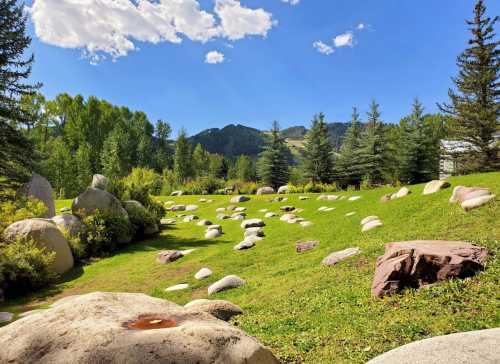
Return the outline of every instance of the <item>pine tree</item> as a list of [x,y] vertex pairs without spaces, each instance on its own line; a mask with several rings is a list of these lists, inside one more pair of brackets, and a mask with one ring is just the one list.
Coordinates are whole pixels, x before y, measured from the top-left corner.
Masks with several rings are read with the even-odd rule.
[[181,183],[185,182],[193,176],[192,160],[191,153],[191,147],[187,139],[186,131],[183,128],[179,133],[178,138],[176,142],[176,146],[174,160],[174,171],[178,179]]
[[500,143],[494,143],[493,134],[499,130],[499,122],[500,106],[499,102],[500,92],[499,88],[500,66],[500,42],[495,39],[494,27],[500,18],[498,15],[493,18],[486,16],[486,7],[483,0],[478,0],[475,6],[473,20],[467,22],[472,35],[469,46],[457,59],[459,70],[458,76],[453,81],[457,90],[449,90],[450,104],[441,105],[441,109],[447,114],[452,116],[452,129],[457,140],[470,143],[472,147],[465,170],[470,171],[492,171],[500,168]]
[[208,175],[209,163],[209,159],[208,154],[198,142],[192,154],[192,163],[194,175],[197,177],[199,177]]
[[79,147],[75,155],[75,162],[77,169],[77,183],[79,191],[83,191],[87,187],[88,187],[91,181],[93,173],[92,168],[91,158],[90,147],[87,143],[82,143]]
[[324,120],[324,114],[320,113],[319,115],[315,115],[310,129],[306,137],[305,150],[305,159],[304,168],[306,177],[314,184],[319,182],[322,183],[329,183],[332,181],[333,163],[332,148],[328,139],[327,126]]
[[281,135],[278,122],[274,121],[272,126],[270,138],[260,156],[258,163],[258,173],[259,177],[263,183],[276,189],[283,185],[287,184],[289,180],[288,153],[289,152],[284,140]]
[[361,141],[363,129],[357,109],[353,108],[350,128],[347,131],[340,151],[340,155],[336,163],[336,179],[345,187],[352,185],[359,189],[364,175],[366,173],[364,164],[365,162],[363,157]]
[[126,141],[127,137],[120,127],[116,127],[105,140],[101,155],[102,173],[109,178],[124,177],[127,173],[127,160],[126,156],[128,152],[125,147],[129,144]]
[[254,165],[252,161],[249,157],[245,155],[241,155],[237,160],[235,164],[235,174],[237,179],[244,181],[254,181],[256,177],[255,174],[255,169]]
[[0,187],[9,187],[17,185],[27,179],[32,171],[34,154],[32,145],[23,136],[17,128],[20,124],[28,123],[31,119],[30,115],[20,107],[20,98],[36,91],[41,85],[30,85],[23,82],[29,77],[34,59],[33,54],[26,59],[22,56],[31,43],[31,38],[26,35],[26,25],[27,19],[23,12],[23,5],[16,0],[2,0],[0,4],[0,146]]

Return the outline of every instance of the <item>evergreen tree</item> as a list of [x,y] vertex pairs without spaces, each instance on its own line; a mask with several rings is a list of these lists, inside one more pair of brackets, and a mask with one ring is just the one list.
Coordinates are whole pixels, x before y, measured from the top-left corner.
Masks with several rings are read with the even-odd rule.
[[77,175],[76,164],[69,149],[62,138],[56,138],[50,142],[49,148],[48,158],[41,163],[41,168],[43,173],[51,182],[53,188],[59,198],[65,198],[74,197],[79,192],[77,182],[75,176]]
[[245,181],[255,181],[256,177],[255,169],[254,165],[252,161],[249,157],[245,155],[241,155],[237,160],[235,166],[235,177],[240,180]]
[[124,147],[127,145],[125,133],[118,126],[105,140],[101,156],[102,172],[109,178],[123,177],[128,173],[126,156],[127,152]]
[[207,152],[202,148],[201,144],[198,143],[195,148],[192,154],[192,163],[194,175],[197,177],[205,176],[208,174],[209,164],[209,157]]
[[13,186],[25,181],[29,176],[33,167],[34,154],[32,145],[22,135],[17,128],[20,124],[28,124],[32,117],[20,107],[20,98],[36,91],[40,85],[30,85],[23,82],[29,77],[34,59],[33,54],[26,59],[22,56],[31,43],[31,38],[26,35],[26,17],[23,12],[23,4],[15,0],[2,0],[0,4],[0,146],[0,187]]
[[283,185],[287,184],[289,180],[289,172],[287,156],[288,156],[289,152],[284,140],[281,136],[278,122],[274,121],[271,130],[271,135],[265,146],[263,151],[260,156],[258,163],[258,173],[259,177],[263,183],[276,189]]
[[191,154],[191,147],[187,139],[186,131],[183,129],[180,130],[178,138],[176,142],[176,146],[174,160],[174,171],[177,177],[181,183],[186,181],[191,178],[193,174]]
[[363,129],[362,126],[357,109],[353,108],[350,128],[347,131],[341,148],[340,155],[336,163],[336,177],[343,186],[353,185],[358,189],[360,186],[365,172],[364,160],[361,148],[362,146],[361,141]]
[[324,114],[320,113],[319,115],[315,115],[312,124],[311,128],[306,136],[305,149],[305,160],[304,167],[306,177],[310,179],[313,184],[320,182],[323,183],[329,183],[332,181],[333,159],[332,152],[332,148],[328,140],[327,126],[324,120]]
[[91,158],[90,147],[87,143],[82,143],[79,147],[76,153],[75,158],[75,162],[77,169],[77,180],[78,190],[82,191],[91,184],[92,177],[93,173],[92,168]]
[[449,90],[450,104],[441,105],[442,110],[452,117],[452,127],[455,139],[472,144],[472,149],[468,157],[468,164],[463,168],[467,171],[492,171],[500,168],[500,143],[494,143],[493,134],[499,130],[499,120],[500,108],[499,99],[500,56],[499,41],[495,39],[494,26],[500,18],[496,16],[492,18],[486,15],[486,7],[483,0],[478,0],[474,9],[474,19],[467,22],[473,38],[468,42],[470,46],[456,59],[459,70],[458,76],[453,81],[457,90]]
[[166,168],[171,167],[171,151],[169,146],[168,139],[171,134],[171,128],[170,124],[164,121],[160,120],[157,123],[155,132],[156,140],[157,144],[155,150],[155,171],[160,172]]

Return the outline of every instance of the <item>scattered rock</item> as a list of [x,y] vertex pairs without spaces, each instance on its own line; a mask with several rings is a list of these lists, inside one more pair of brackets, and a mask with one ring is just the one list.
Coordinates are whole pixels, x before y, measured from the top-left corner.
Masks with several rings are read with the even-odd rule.
[[201,203],[206,203],[207,201],[207,199],[203,198],[201,198],[197,201]]
[[393,194],[391,192],[390,194],[386,194],[381,197],[380,202],[385,203],[391,201],[392,197]]
[[200,280],[205,279],[211,276],[214,273],[208,268],[202,268],[194,275],[195,279]]
[[179,284],[177,285],[176,285],[169,287],[165,289],[166,292],[170,292],[182,290],[189,288],[189,284]]
[[264,231],[261,227],[253,227],[245,230],[244,237],[254,236],[263,237],[265,236]]
[[271,200],[268,201],[273,202],[283,202],[288,200],[288,198],[283,197],[279,197],[279,196]]
[[470,199],[467,200],[462,203],[461,206],[465,211],[469,211],[476,208],[480,207],[486,204],[492,200],[497,196],[495,195],[484,195],[486,196],[482,196]]
[[23,220],[13,223],[4,230],[3,235],[7,242],[14,242],[19,238],[28,239],[32,239],[37,246],[41,248],[45,248],[47,252],[55,252],[55,258],[50,268],[54,272],[58,274],[62,274],[73,268],[74,262],[73,256],[68,242],[61,232],[57,227],[55,223],[47,219],[40,219],[36,218]]
[[175,212],[180,211],[184,211],[186,210],[186,206],[184,205],[180,204],[178,205],[174,205],[171,207],[171,211]]
[[184,256],[188,255],[194,252],[195,251],[197,250],[195,249],[190,249],[186,250],[183,250],[179,252]]
[[362,230],[362,232],[366,232],[376,228],[384,226],[383,225],[383,223],[379,220],[373,220],[363,225]]
[[185,211],[195,211],[199,208],[198,205],[190,204],[191,205],[187,205],[185,208]]
[[214,283],[208,287],[208,295],[211,295],[224,290],[234,288],[240,287],[246,283],[244,280],[239,277],[235,275],[229,275]]
[[217,214],[216,218],[219,220],[226,220],[231,218],[232,217],[226,214]]
[[247,208],[245,207],[238,207],[233,210],[236,212],[243,212],[247,210]]
[[51,219],[61,231],[61,232],[69,234],[70,237],[77,237],[85,231],[85,226],[78,217],[71,214],[64,214],[55,216]]
[[158,253],[157,256],[156,261],[159,263],[163,264],[167,264],[175,261],[183,257],[184,256],[182,252],[178,251],[168,250],[170,251],[163,251]]
[[473,187],[469,187],[457,186],[453,191],[452,197],[450,199],[450,203],[454,203],[458,202],[465,211],[469,211],[482,206],[493,200],[496,196],[491,193],[489,189],[485,188]]
[[232,220],[244,220],[246,216],[246,214],[242,213],[236,213],[238,214],[233,214],[231,217]]
[[304,242],[300,241],[296,243],[296,252],[299,253],[303,253],[303,252],[311,250],[315,248],[319,245],[320,242],[318,241],[308,241]]
[[369,216],[363,219],[360,224],[363,225],[364,225],[372,221],[379,220],[380,220],[378,216],[372,215],[373,216]]
[[207,230],[207,232],[205,234],[205,239],[214,239],[220,237],[222,234],[220,230],[214,229],[209,229],[211,230]]
[[468,363],[483,364],[492,364],[500,362],[500,347],[498,344],[500,341],[500,328],[493,329],[465,332],[442,336],[435,337],[414,342],[397,348],[379,356],[371,360],[366,364],[413,364],[417,363],[436,364],[446,363],[447,364],[464,364]]
[[230,203],[240,203],[249,201],[250,199],[249,197],[240,195],[241,196],[236,196],[232,198],[231,197]]
[[335,195],[320,195],[317,199],[317,200],[330,201],[335,201],[339,199],[339,196]]
[[280,209],[281,211],[290,212],[295,210],[295,207],[293,206],[281,206]]
[[278,192],[278,194],[288,194],[289,192],[289,187],[288,185],[284,185],[284,186],[279,187]]
[[177,221],[173,218],[163,218],[165,219],[161,219],[160,222],[161,225],[169,225],[177,223],[175,222]]
[[348,200],[349,201],[356,201],[362,198],[361,196],[351,196],[353,197],[349,197]]
[[215,211],[218,213],[222,213],[226,211],[226,209],[222,207],[221,208],[217,208]]
[[29,182],[25,184],[19,189],[18,194],[34,198],[41,201],[47,208],[47,212],[44,217],[51,218],[55,215],[55,204],[52,195],[53,190],[51,185],[49,181],[44,177],[38,174],[34,173],[31,178]]
[[304,201],[302,200],[307,200],[310,198],[306,196],[299,196],[299,200]]
[[300,225],[303,227],[309,227],[313,225],[313,223],[309,221],[304,221],[300,222]]
[[194,215],[188,215],[184,217],[183,221],[186,222],[191,222],[195,220],[198,220],[199,218],[198,216]]
[[271,187],[262,187],[258,189],[256,193],[258,195],[263,195],[274,194],[275,192],[275,190]]
[[412,192],[406,187],[402,187],[398,192],[391,196],[391,199],[396,199],[408,196]]
[[237,315],[243,314],[242,310],[239,306],[235,305],[230,302],[222,300],[216,300],[198,299],[188,303],[183,307],[190,308],[194,308],[199,311],[202,311],[208,313],[217,318],[224,321],[229,321],[233,317]]
[[214,230],[218,230],[221,234],[222,232],[222,226],[220,225],[210,225],[209,227],[208,225],[207,231]]
[[91,187],[103,190],[107,190],[108,180],[104,175],[98,174],[94,174],[92,180]]
[[319,210],[316,211],[323,212],[327,209],[329,208],[327,206],[323,206],[317,209]]
[[427,183],[423,191],[423,195],[427,195],[435,193],[442,189],[445,189],[450,187],[452,185],[448,182],[443,180],[434,180],[432,181]]
[[[215,363],[275,364],[279,362],[268,349],[236,327],[218,319],[202,309],[197,310],[196,306],[188,308],[183,307],[165,300],[134,293],[108,293],[97,292],[75,297],[47,310],[43,315],[33,315],[12,323],[0,330],[0,363],[46,363],[61,364],[70,361],[74,363],[157,363],[161,362],[206,364]],[[43,328],[43,334],[32,328]]]
[[255,247],[256,244],[254,240],[245,240],[234,246],[234,248],[233,249],[238,251],[251,249],[251,248]]
[[332,253],[323,259],[322,264],[328,266],[332,266],[352,256],[356,255],[360,253],[360,249],[356,247],[357,248],[350,248],[340,251]]
[[230,205],[226,207],[227,212],[228,211],[232,211],[236,210],[237,206],[233,205]]
[[212,222],[208,220],[204,219],[202,220],[200,220],[197,224],[197,226],[208,226],[212,225]]
[[300,223],[306,221],[305,218],[297,217],[296,218],[287,220],[287,223],[291,224]]
[[172,196],[181,196],[185,193],[184,192],[179,190],[180,191],[174,191],[169,195]]
[[466,242],[454,241],[409,241],[385,244],[385,254],[377,259],[376,269],[372,287],[373,296],[380,297],[393,294],[407,287],[415,288],[452,278],[464,278],[472,276],[479,270],[483,269],[488,252],[486,248],[476,246]]
[[13,320],[14,314],[13,314],[9,312],[0,312],[0,324],[3,324],[11,322]]
[[273,212],[269,212],[265,214],[265,218],[269,218],[276,217],[277,215],[277,214]]
[[347,217],[350,217],[356,215],[356,212],[350,212],[344,215]]
[[260,219],[250,219],[242,222],[241,227],[241,228],[246,229],[254,227],[263,227],[266,225],[264,221]]
[[292,214],[285,214],[281,216],[280,220],[285,222],[289,222],[287,221],[295,219],[298,217],[296,215]]

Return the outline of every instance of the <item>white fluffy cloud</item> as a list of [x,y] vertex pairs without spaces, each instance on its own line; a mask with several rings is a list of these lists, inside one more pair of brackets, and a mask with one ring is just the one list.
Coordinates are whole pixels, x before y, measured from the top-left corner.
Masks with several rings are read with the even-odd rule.
[[333,39],[333,42],[336,47],[344,47],[348,46],[352,47],[354,43],[354,34],[352,31],[348,31],[344,33],[337,36]]
[[356,29],[359,30],[364,30],[366,28],[366,24],[362,23],[361,23],[357,25]]
[[205,42],[218,37],[236,40],[251,35],[265,36],[275,24],[271,14],[262,9],[251,9],[242,6],[238,0],[216,0],[214,13],[202,10],[198,0],[33,0],[32,6],[28,8],[37,35],[43,42],[61,47],[81,49],[93,60],[99,60],[108,55],[115,59],[137,49],[135,42],[159,43],[164,42],[181,43],[184,37],[196,42]]
[[313,47],[319,52],[323,54],[328,55],[332,54],[334,51],[334,49],[330,46],[326,44],[321,41],[317,41],[313,43]]
[[296,5],[300,3],[300,0],[282,0],[282,2],[288,3],[292,5]]
[[218,64],[224,62],[225,58],[224,54],[217,51],[211,51],[207,53],[205,57],[205,63],[212,64]]

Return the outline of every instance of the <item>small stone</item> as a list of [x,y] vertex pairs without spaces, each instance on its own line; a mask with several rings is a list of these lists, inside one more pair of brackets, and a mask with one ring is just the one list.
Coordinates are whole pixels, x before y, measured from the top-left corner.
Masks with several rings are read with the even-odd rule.
[[237,207],[238,206],[230,205],[226,207],[226,210],[229,211],[234,211]]
[[184,217],[183,221],[186,222],[191,222],[195,220],[198,220],[199,218],[198,216],[194,215],[186,215],[188,216]]
[[7,312],[0,312],[0,324],[8,323],[13,320],[14,314]]
[[392,199],[393,194],[391,192],[390,194],[386,194],[381,197],[380,202],[385,203],[391,201]]
[[233,214],[231,217],[232,220],[244,220],[246,216],[246,214],[244,213],[235,213],[237,214]]
[[353,196],[349,198],[348,197],[348,201],[356,201],[362,198],[360,197],[362,196]]
[[327,206],[323,206],[317,209],[319,210],[316,211],[323,212],[327,209],[329,208]]
[[194,252],[195,251],[197,250],[195,249],[187,249],[189,250],[184,250],[180,251],[183,256],[189,255],[190,254]]
[[182,196],[184,194],[182,190],[181,192],[180,190],[178,191],[174,191],[169,195],[174,196]]
[[171,251],[163,251],[157,254],[157,262],[163,264],[167,264],[175,261],[183,257],[183,254],[179,251],[175,251],[169,250]]
[[226,220],[231,218],[232,217],[226,214],[219,214],[215,217],[219,220]]
[[184,211],[186,210],[186,206],[184,205],[174,205],[171,207],[171,211],[175,212],[178,211]]
[[195,279],[200,280],[205,279],[211,276],[214,273],[208,268],[202,268],[194,275]]
[[208,313],[217,318],[224,321],[228,321],[234,316],[238,315],[243,314],[242,310],[239,306],[235,305],[230,302],[222,300],[215,300],[199,299],[187,303],[184,307]]
[[260,219],[248,219],[250,220],[246,220],[241,224],[241,228],[245,229],[253,227],[262,227],[266,225],[264,221]]
[[423,195],[427,195],[435,193],[442,189],[448,188],[452,185],[448,182],[443,180],[434,180],[428,183],[427,183],[423,191]]
[[328,207],[330,208],[327,208],[323,211],[326,212],[330,212],[335,210],[337,208],[333,207]]
[[309,227],[313,225],[313,223],[309,221],[304,221],[300,222],[300,225],[303,227]]
[[205,239],[214,239],[220,237],[222,235],[220,231],[216,229],[210,229],[212,230],[208,230],[205,234]]
[[239,277],[235,275],[229,275],[214,283],[208,287],[208,295],[211,295],[221,291],[242,286],[246,283],[244,280]]
[[263,209],[259,210],[259,212],[264,213],[268,212],[268,209]]
[[250,200],[250,198],[246,196],[243,196],[239,195],[241,196],[236,196],[232,198],[231,197],[230,203],[239,203],[246,202]]
[[295,210],[295,207],[293,206],[281,206],[280,209],[281,211],[290,212]]
[[308,241],[304,242],[300,241],[296,243],[296,252],[298,253],[302,253],[311,250],[315,248],[319,245],[320,242],[318,241]]
[[244,237],[254,236],[263,237],[265,236],[264,231],[261,227],[253,227],[245,230]]
[[199,207],[196,205],[187,205],[185,209],[187,211],[196,211]]
[[373,220],[363,225],[362,230],[362,232],[366,232],[376,228],[384,226],[383,225],[383,223],[379,220]]
[[256,245],[254,240],[245,240],[234,246],[234,248],[233,249],[238,251],[243,250],[247,250],[252,248]]
[[165,291],[168,292],[183,290],[189,288],[189,284],[180,284],[176,285],[166,288]]
[[217,230],[222,233],[222,226],[220,225],[211,225],[207,227],[207,232],[211,230]]
[[265,214],[265,218],[269,218],[276,217],[277,215],[277,214],[273,212],[269,212]]
[[350,212],[344,215],[346,216],[347,217],[348,217],[356,215],[356,212]]
[[283,214],[285,215],[281,216],[280,220],[286,222],[290,221],[288,220],[296,219],[297,217],[296,215],[292,214]]
[[201,198],[197,201],[201,203],[205,203],[208,201],[204,198]]
[[202,219],[204,220],[200,220],[197,224],[199,226],[208,226],[212,225],[212,222],[208,220]]
[[321,195],[316,199],[318,200],[331,201],[335,201],[339,199],[339,196],[335,195]]
[[355,255],[359,254],[361,251],[360,249],[356,247],[357,248],[350,248],[340,251],[332,253],[325,258],[323,259],[322,264],[328,266],[332,266],[343,260]]
[[226,209],[222,207],[221,208],[217,208],[215,211],[218,213],[222,213],[226,211]]
[[363,219],[360,224],[363,225],[364,225],[372,221],[376,220],[380,220],[378,216],[372,215],[373,216],[369,216]]
[[169,225],[177,223],[175,222],[177,221],[173,218],[163,218],[165,219],[161,219],[160,222],[161,225]]
[[393,195],[395,199],[405,197],[410,194],[411,194],[411,191],[406,187],[402,187],[398,192]]
[[307,200],[310,198],[306,196],[299,196],[299,200],[304,201],[302,200]]
[[236,212],[243,212],[247,210],[247,208],[245,207],[238,207],[233,210]]

